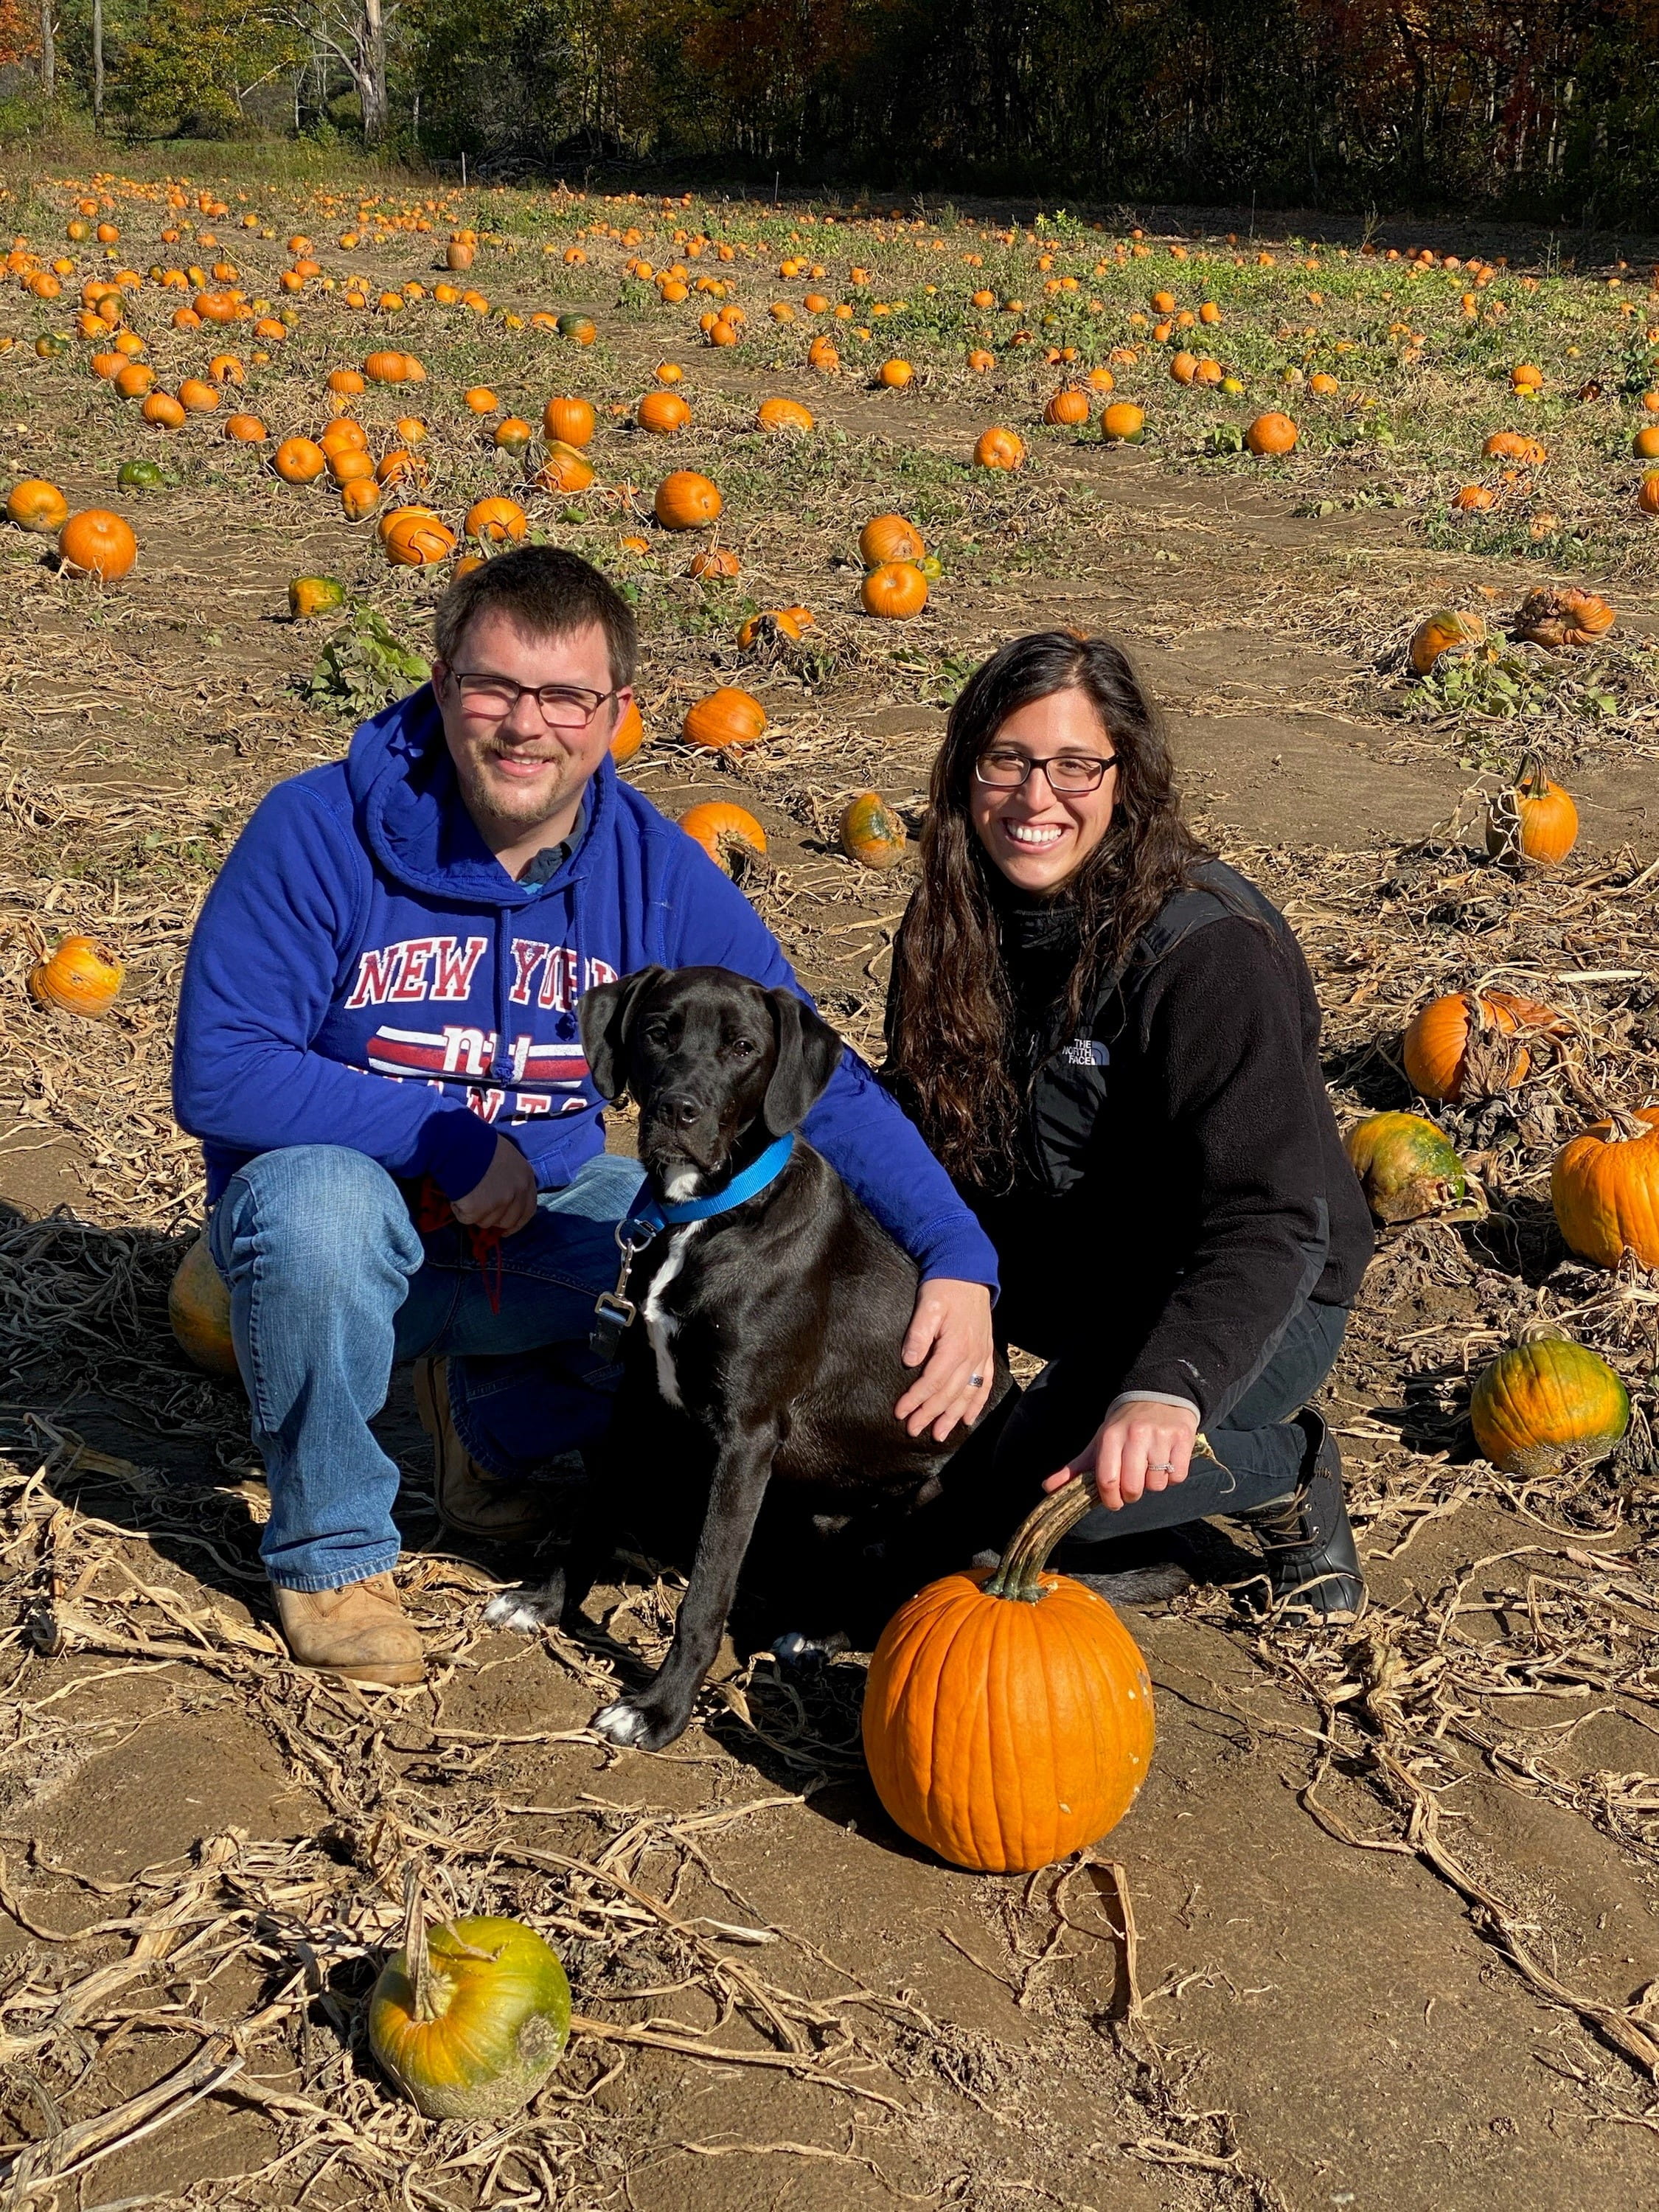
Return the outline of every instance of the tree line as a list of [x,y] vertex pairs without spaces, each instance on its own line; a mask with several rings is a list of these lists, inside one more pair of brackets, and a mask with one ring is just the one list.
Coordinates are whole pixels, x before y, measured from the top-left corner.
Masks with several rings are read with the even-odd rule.
[[1458,207],[1559,220],[1642,222],[1659,197],[1659,0],[0,0],[0,92],[92,108],[100,125],[137,138],[270,134],[348,137],[428,159],[467,153],[481,173],[561,172],[617,161],[658,161],[789,185],[860,182],[888,191],[1035,191],[1048,198],[1290,204],[1344,209]]

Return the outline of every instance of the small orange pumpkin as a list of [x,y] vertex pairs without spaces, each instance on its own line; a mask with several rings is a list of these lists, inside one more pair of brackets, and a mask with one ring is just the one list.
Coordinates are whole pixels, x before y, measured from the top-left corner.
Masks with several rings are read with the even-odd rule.
[[18,483],[7,495],[6,512],[9,519],[17,526],[29,532],[42,534],[56,534],[68,519],[67,500],[59,488],[47,480],[29,478]]
[[658,522],[669,529],[687,530],[708,526],[717,520],[723,508],[722,496],[715,484],[707,477],[692,471],[676,471],[659,483],[653,499],[653,510]]
[[296,485],[312,483],[327,469],[329,457],[320,445],[306,437],[295,437],[283,441],[278,447],[273,459],[273,466],[279,477],[286,483]]
[[838,838],[842,852],[864,867],[884,872],[902,859],[908,847],[903,823],[878,793],[868,791],[857,794],[842,811],[838,826]]
[[691,410],[680,394],[666,390],[658,390],[646,393],[639,402],[635,417],[639,428],[658,435],[671,434],[688,426],[691,419]]
[[534,480],[538,489],[573,495],[589,489],[595,480],[595,470],[582,453],[561,442],[550,446],[547,455]]
[[859,540],[859,552],[868,568],[893,562],[917,562],[924,557],[927,549],[921,534],[908,519],[896,513],[874,516],[863,526]]
[[193,1364],[209,1373],[230,1379],[239,1374],[233,1338],[229,1290],[213,1262],[205,1233],[191,1244],[173,1277],[168,1293],[168,1320],[176,1342]]
[[1494,794],[1490,802],[1486,834],[1488,854],[1501,865],[1517,868],[1525,860],[1547,867],[1559,865],[1575,844],[1579,827],[1577,806],[1565,790],[1548,779],[1536,755],[1528,755],[1515,785]]
[[1245,433],[1245,444],[1249,453],[1259,457],[1279,457],[1289,453],[1297,444],[1299,435],[1298,428],[1289,416],[1274,410],[1257,416],[1249,426]]
[[507,416],[497,424],[493,433],[493,443],[496,447],[516,455],[522,454],[531,444],[534,434],[531,424],[523,418]]
[[1086,423],[1090,416],[1090,403],[1087,394],[1076,387],[1066,387],[1052,395],[1045,406],[1043,420],[1051,426],[1076,427]]
[[491,495],[479,499],[468,509],[462,526],[466,536],[496,544],[523,540],[528,532],[528,520],[523,508],[515,501],[503,495]]
[[1451,502],[1454,511],[1462,513],[1489,511],[1496,503],[1497,495],[1490,487],[1466,484],[1458,489]]
[[645,734],[638,701],[633,701],[617,724],[610,741],[609,749],[613,762],[620,767],[631,760],[641,750]]
[[58,533],[58,551],[65,572],[76,576],[94,577],[105,583],[119,580],[132,569],[137,556],[137,540],[130,525],[119,515],[102,508],[88,508],[69,518]]
[[767,727],[767,714],[760,701],[738,687],[722,686],[694,703],[683,720],[682,735],[686,742],[702,748],[719,750],[732,747],[745,747],[758,741]]
[[427,566],[447,557],[456,550],[456,535],[428,510],[410,508],[392,519],[390,529],[383,530],[383,542],[389,559],[397,565]]
[[1480,613],[1440,609],[1425,617],[1413,635],[1408,653],[1413,668],[1419,676],[1426,676],[1443,653],[1459,647],[1484,643],[1486,627]]
[[554,397],[545,404],[543,422],[545,437],[578,449],[588,446],[594,434],[597,422],[594,409],[586,399],[571,397]]
[[1613,626],[1616,619],[1615,610],[1605,600],[1570,586],[1537,589],[1528,595],[1514,618],[1516,636],[1554,652],[1589,645]]
[[106,1013],[119,993],[124,978],[122,964],[112,950],[88,936],[74,933],[63,939],[52,953],[29,970],[27,987],[36,1001],[95,1019]]
[[1103,412],[1100,426],[1103,439],[1109,442],[1140,443],[1144,438],[1146,422],[1145,410],[1134,403],[1120,401],[1109,405]]
[[767,849],[766,833],[757,820],[746,810],[729,801],[714,801],[697,804],[679,818],[679,827],[697,842],[725,874],[732,875],[736,863],[744,855],[763,855]]
[[1560,1014],[1539,1002],[1504,991],[1447,994],[1427,1003],[1413,1018],[1403,1036],[1402,1054],[1407,1078],[1423,1097],[1443,1103],[1483,1100],[1519,1086],[1530,1073],[1536,1052],[1551,1053],[1570,1032]]
[[915,371],[912,362],[901,358],[892,358],[883,362],[877,373],[877,380],[881,386],[890,389],[903,389],[914,381]]
[[697,551],[687,564],[685,574],[692,579],[731,580],[741,574],[741,562],[738,556],[729,549],[715,548]]
[[775,396],[763,401],[758,408],[757,418],[758,428],[769,432],[811,433],[815,427],[815,418],[808,409],[793,399]]
[[975,465],[993,470],[1012,471],[1022,466],[1026,455],[1024,442],[1013,431],[994,425],[982,432],[974,448],[973,460]]
[[181,428],[186,418],[185,410],[175,397],[163,391],[153,390],[143,400],[140,410],[143,419],[155,427],[170,430]]
[[928,586],[920,568],[910,560],[885,561],[866,573],[860,589],[861,604],[867,613],[884,618],[908,619],[921,612],[928,600]]

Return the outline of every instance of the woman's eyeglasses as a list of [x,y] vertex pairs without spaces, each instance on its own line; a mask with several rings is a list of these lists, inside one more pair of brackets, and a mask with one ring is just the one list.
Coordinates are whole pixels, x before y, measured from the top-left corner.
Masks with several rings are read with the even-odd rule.
[[1012,789],[1024,786],[1034,771],[1041,770],[1046,776],[1051,790],[1057,794],[1075,795],[1097,791],[1108,770],[1116,764],[1115,757],[1061,754],[1046,758],[1034,758],[1011,746],[992,746],[981,754],[975,763],[974,774],[978,783],[991,788]]
[[483,720],[503,720],[515,710],[520,699],[527,695],[536,700],[544,724],[550,727],[573,730],[585,727],[605,702],[617,696],[614,690],[599,693],[585,688],[556,685],[526,686],[496,674],[451,672],[466,709]]

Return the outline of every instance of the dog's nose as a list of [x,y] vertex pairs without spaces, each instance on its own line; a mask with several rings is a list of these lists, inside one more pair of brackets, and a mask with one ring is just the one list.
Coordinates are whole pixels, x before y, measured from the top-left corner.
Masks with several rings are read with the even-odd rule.
[[656,1118],[682,1128],[691,1127],[702,1117],[703,1109],[700,1103],[685,1095],[670,1095],[659,1097],[653,1103]]

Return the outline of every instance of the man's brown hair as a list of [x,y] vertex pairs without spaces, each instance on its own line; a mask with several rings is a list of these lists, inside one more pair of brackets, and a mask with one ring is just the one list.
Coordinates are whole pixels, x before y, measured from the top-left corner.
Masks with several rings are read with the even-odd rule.
[[612,687],[620,690],[631,684],[637,656],[637,629],[633,611],[612,584],[592,565],[569,551],[547,546],[524,546],[489,559],[450,584],[435,609],[435,655],[452,666],[465,631],[477,617],[489,613],[501,613],[520,632],[538,639],[564,637],[596,624],[605,632]]

